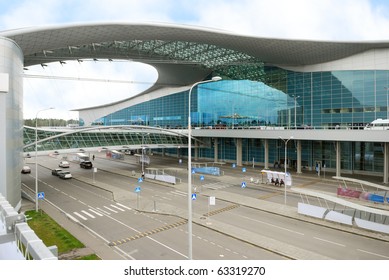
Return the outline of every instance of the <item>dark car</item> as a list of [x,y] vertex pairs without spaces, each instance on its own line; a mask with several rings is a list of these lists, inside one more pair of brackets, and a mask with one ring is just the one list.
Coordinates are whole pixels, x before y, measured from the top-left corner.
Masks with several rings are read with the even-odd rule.
[[80,167],[86,169],[90,169],[94,166],[93,165],[91,161],[83,161],[80,163]]
[[52,175],[57,176],[59,176],[59,173],[62,172],[62,169],[60,169],[56,168],[58,169],[53,169],[52,171]]

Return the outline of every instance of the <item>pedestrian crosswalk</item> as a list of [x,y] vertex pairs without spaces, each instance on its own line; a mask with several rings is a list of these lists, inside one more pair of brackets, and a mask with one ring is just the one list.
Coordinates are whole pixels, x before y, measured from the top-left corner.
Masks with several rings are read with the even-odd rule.
[[171,194],[174,195],[185,197],[188,195],[187,192],[180,191],[178,190],[173,190],[175,191],[170,191]]
[[89,219],[94,219],[99,217],[103,217],[104,215],[108,215],[115,214],[123,212],[130,210],[132,210],[132,208],[131,208],[119,203],[115,203],[117,204],[104,205],[100,207],[96,207],[85,209],[78,211],[74,211],[73,214],[78,218],[84,221],[85,221]]
[[218,190],[226,188],[233,186],[234,185],[229,183],[223,182],[213,182],[215,183],[211,183],[205,184],[201,186],[203,189],[208,188],[206,189]]

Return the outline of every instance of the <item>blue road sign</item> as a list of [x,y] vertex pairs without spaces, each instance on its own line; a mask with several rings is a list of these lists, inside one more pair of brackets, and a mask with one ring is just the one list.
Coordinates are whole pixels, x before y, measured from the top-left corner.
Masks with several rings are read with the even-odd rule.
[[195,194],[194,192],[191,197],[192,197],[192,200],[196,200],[197,196],[196,192]]
[[137,193],[141,191],[141,187],[139,186],[135,188],[135,192]]
[[192,169],[191,173],[194,174],[196,173],[195,169]]
[[201,182],[202,181],[204,181],[204,176],[202,174],[200,177]]
[[232,167],[235,168],[236,166],[235,162],[234,164],[233,162]]
[[38,199],[43,200],[45,196],[45,193],[43,192],[38,192]]
[[246,187],[246,182],[242,182],[241,187],[244,188]]
[[242,172],[246,172],[246,168],[242,168]]
[[143,182],[143,179],[142,178],[138,178],[138,182]]

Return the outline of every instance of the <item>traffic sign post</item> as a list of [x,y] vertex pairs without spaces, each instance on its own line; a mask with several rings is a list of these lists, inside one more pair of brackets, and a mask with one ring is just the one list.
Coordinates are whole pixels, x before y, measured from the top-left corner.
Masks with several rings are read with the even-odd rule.
[[43,192],[38,192],[38,199],[40,200],[44,200],[45,197],[45,193]]
[[[203,182],[205,178],[204,175],[201,175],[200,178],[200,182]],[[202,192],[202,187],[203,183],[201,183],[200,186],[200,192]]]
[[139,211],[140,197],[141,187],[139,186],[138,185],[135,189],[135,193],[137,194],[137,208]]

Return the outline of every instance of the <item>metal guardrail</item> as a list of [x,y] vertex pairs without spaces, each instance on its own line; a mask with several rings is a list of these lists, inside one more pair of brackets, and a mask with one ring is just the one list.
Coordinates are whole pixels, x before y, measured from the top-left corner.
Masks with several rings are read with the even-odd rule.
[[5,234],[0,234],[0,243],[4,243],[14,241],[16,241],[17,248],[23,255],[24,259],[45,260],[58,260],[57,251],[57,246],[47,247],[29,226],[26,222],[26,218],[24,214],[18,213],[0,193],[0,218],[5,228]]

